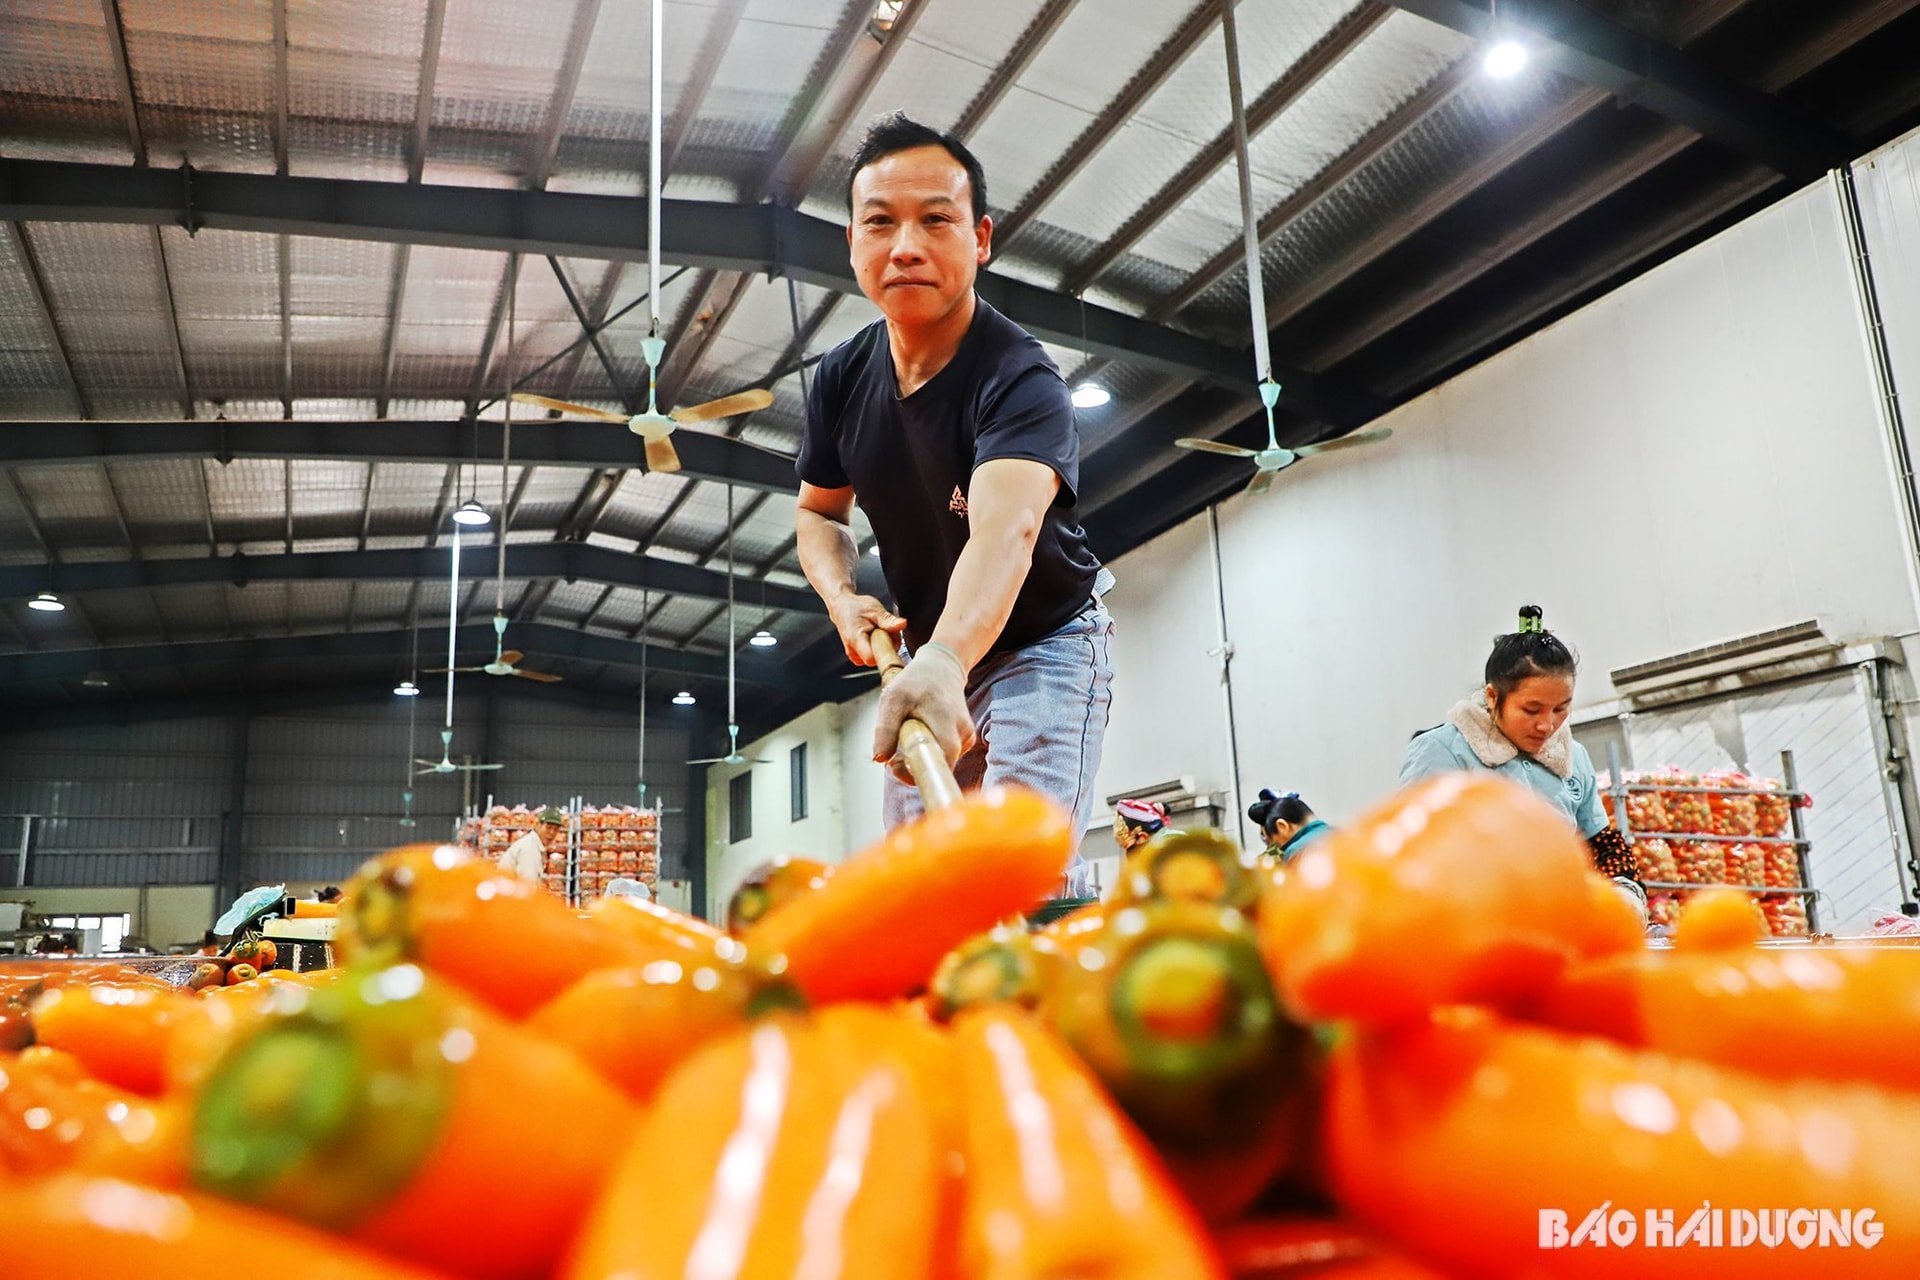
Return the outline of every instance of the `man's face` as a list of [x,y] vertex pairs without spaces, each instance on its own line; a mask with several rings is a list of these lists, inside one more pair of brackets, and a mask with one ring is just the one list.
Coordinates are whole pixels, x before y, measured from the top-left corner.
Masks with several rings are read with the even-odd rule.
[[852,182],[852,222],[848,230],[851,261],[863,292],[895,326],[916,327],[937,322],[952,313],[971,292],[979,268],[990,255],[991,219],[973,222],[970,183],[964,167],[941,146],[926,146],[895,153],[859,170]]

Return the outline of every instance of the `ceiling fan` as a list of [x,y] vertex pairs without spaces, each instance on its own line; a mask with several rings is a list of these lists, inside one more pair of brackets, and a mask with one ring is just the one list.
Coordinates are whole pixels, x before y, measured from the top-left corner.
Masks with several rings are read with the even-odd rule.
[[627,415],[528,393],[514,393],[511,398],[522,403],[590,419],[624,424],[644,440],[648,471],[677,472],[682,466],[670,438],[676,426],[725,418],[764,409],[774,401],[771,392],[763,388],[746,389],[711,401],[662,413],[658,405],[658,377],[664,361],[666,343],[661,334],[659,301],[661,287],[659,253],[661,217],[661,139],[663,59],[662,0],[655,0],[652,6],[650,80],[650,161],[648,199],[649,334],[642,342],[642,352],[648,368],[648,398],[645,412]]
[[[496,567],[496,608],[492,623],[496,634],[496,652],[493,660],[483,665],[451,668],[453,673],[483,673],[493,676],[513,676],[549,684],[563,681],[561,675],[522,669],[517,665],[525,656],[520,650],[504,650],[504,634],[509,621],[504,612],[504,566],[507,542],[510,531],[511,506],[507,495],[510,466],[510,450],[513,398],[509,397],[504,403],[503,446],[500,477],[501,485],[500,515],[501,527],[497,544]],[[507,302],[507,343],[506,368],[509,383],[513,374],[516,318],[517,276],[517,271],[509,274]],[[429,669],[430,673],[446,674],[448,669]]]
[[1254,215],[1247,127],[1236,29],[1231,4],[1223,8],[1222,29],[1229,95],[1231,132],[1233,137],[1248,285],[1248,299],[1255,360],[1256,386],[1267,417],[1267,447],[1255,450],[1201,438],[1182,438],[1174,442],[1179,448],[1254,460],[1256,471],[1245,492],[1255,496],[1268,492],[1277,474],[1301,458],[1380,441],[1392,435],[1388,428],[1373,428],[1333,441],[1291,449],[1279,446],[1273,413],[1281,388],[1272,375],[1259,228]]
[[1269,377],[1260,383],[1258,389],[1266,413],[1268,440],[1265,448],[1256,450],[1202,438],[1182,438],[1175,441],[1176,447],[1219,455],[1254,460],[1256,473],[1245,491],[1252,495],[1264,494],[1271,486],[1275,476],[1301,458],[1383,441],[1391,436],[1391,428],[1373,428],[1323,443],[1287,448],[1278,445],[1274,417],[1274,409],[1281,387]]
[[691,760],[688,764],[722,764],[729,765],[769,763],[766,759],[745,757],[739,751],[736,706],[735,662],[738,648],[735,629],[734,602],[734,562],[733,555],[734,499],[733,486],[728,484],[727,493],[726,573],[728,587],[727,609],[728,631],[728,750],[724,756]]
[[449,755],[453,734],[453,709],[455,645],[457,640],[461,544],[460,525],[456,522],[453,529],[448,618],[448,668],[434,670],[446,674],[445,717],[440,737],[443,745],[442,757],[437,761],[416,757],[413,762],[422,767],[414,771],[415,776],[426,773],[445,774],[497,770],[505,767],[498,763],[454,763]]
[[557,683],[564,679],[561,675],[522,669],[517,665],[525,656],[522,651],[499,648],[508,619],[502,613],[494,616],[497,646],[495,659],[482,665],[461,667],[427,669],[430,674],[456,674],[483,673],[495,676],[514,676],[542,683]]

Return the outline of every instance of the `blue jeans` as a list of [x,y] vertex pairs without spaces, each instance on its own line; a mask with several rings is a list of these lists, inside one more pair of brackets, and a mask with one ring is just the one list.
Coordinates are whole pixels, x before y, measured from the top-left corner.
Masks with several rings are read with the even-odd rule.
[[[1094,790],[1111,703],[1113,619],[1099,599],[1113,583],[1104,567],[1096,583],[1096,595],[1080,613],[1054,632],[1018,650],[988,656],[971,673],[966,697],[980,741],[955,764],[955,777],[964,790],[1008,782],[1022,784],[1052,798],[1071,815],[1074,855],[1064,871],[1059,897],[1093,896],[1088,869],[1077,851],[1096,802]],[[918,790],[887,774],[883,818],[889,829],[922,815]]]

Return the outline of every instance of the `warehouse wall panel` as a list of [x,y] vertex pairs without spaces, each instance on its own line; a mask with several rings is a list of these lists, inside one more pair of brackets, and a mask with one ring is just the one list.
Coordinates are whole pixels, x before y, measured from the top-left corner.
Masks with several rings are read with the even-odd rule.
[[[246,808],[242,829],[242,878],[250,883],[339,882],[370,855],[408,840],[449,838],[463,805],[496,794],[506,803],[563,803],[574,794],[599,805],[634,801],[637,758],[636,718],[625,703],[598,710],[514,690],[463,690],[452,749],[455,757],[506,763],[497,773],[411,776],[411,756],[438,757],[438,705],[429,699],[410,709],[402,699],[384,699],[252,717],[247,729]],[[237,720],[230,717],[145,722],[117,727],[32,730],[0,740],[0,884],[13,884],[24,814],[31,816],[28,888],[207,884],[215,879],[224,815],[232,801]],[[648,733],[648,774],[652,793],[667,805],[662,875],[687,877],[688,724],[664,716]],[[402,791],[412,785],[416,827],[401,827]]]

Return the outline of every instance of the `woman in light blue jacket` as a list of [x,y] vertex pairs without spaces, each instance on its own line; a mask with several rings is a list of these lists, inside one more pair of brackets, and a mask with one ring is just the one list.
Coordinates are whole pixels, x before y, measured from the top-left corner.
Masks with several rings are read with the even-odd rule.
[[1573,741],[1568,721],[1573,701],[1576,661],[1568,647],[1544,627],[1542,609],[1532,604],[1520,609],[1518,630],[1498,637],[1485,666],[1485,689],[1455,705],[1442,725],[1415,736],[1404,753],[1400,774],[1403,783],[1448,772],[1490,770],[1528,787],[1558,808],[1587,841],[1595,868],[1609,877],[1645,911],[1645,899],[1629,845],[1609,823],[1601,803],[1592,763],[1584,747]]

